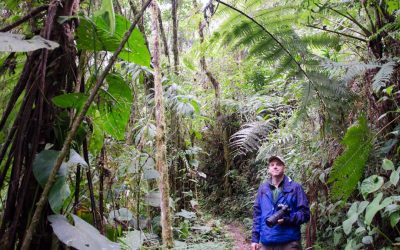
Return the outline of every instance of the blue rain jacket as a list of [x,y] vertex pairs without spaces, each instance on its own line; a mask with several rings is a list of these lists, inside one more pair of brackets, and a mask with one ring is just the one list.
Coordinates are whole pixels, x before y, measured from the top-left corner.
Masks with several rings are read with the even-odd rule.
[[[265,245],[280,244],[287,243],[293,241],[297,241],[301,239],[300,229],[300,225],[307,222],[310,217],[310,212],[307,198],[301,186],[286,176],[284,176],[282,187],[276,202],[274,204],[270,180],[260,185],[254,205],[253,219],[252,242],[258,243],[260,242]],[[278,224],[269,228],[264,221],[278,210],[278,204],[283,204],[288,205],[290,209],[290,213],[284,217],[284,223],[280,225]]]

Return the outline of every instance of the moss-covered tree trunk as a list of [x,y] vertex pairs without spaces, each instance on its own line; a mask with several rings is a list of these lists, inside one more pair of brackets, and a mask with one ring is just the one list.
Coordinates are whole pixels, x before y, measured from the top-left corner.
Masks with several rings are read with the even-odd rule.
[[154,71],[155,110],[156,122],[156,167],[160,173],[159,190],[161,193],[161,216],[162,236],[163,244],[168,248],[173,247],[173,241],[171,220],[169,204],[169,188],[168,167],[166,159],[166,144],[165,127],[166,129],[163,99],[163,90],[161,81],[160,58],[159,32],[158,19],[158,8],[157,1],[153,0],[151,4],[151,24],[153,37],[152,60]]

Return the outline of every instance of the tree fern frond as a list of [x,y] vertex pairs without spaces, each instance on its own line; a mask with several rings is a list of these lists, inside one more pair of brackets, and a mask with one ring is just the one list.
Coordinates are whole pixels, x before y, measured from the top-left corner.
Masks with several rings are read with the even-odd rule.
[[298,11],[298,6],[294,5],[280,5],[282,6],[278,6],[271,8],[266,8],[258,11],[256,15],[253,17],[258,18],[266,19],[265,18],[265,17],[268,18],[272,16],[278,16],[283,14],[281,13],[285,13],[287,14],[289,13],[293,15]]
[[375,63],[368,63],[370,64],[359,62],[341,63],[330,61],[324,61],[323,66],[328,70],[330,71],[331,77],[338,77],[342,79],[347,82],[351,81],[352,80],[356,77],[362,74],[366,71],[370,69],[374,69],[375,68],[380,67],[380,65]]
[[295,63],[290,56],[284,56],[279,62],[276,67],[276,69],[271,76],[268,77],[266,81],[267,83],[272,81],[278,78],[284,73],[291,70],[297,70]]
[[332,35],[328,33],[320,33],[316,34],[308,35],[301,37],[303,44],[307,44],[310,48],[315,49],[320,49],[332,47],[336,47],[339,43],[339,37],[336,35]]
[[393,61],[389,61],[381,66],[380,70],[377,72],[373,79],[372,87],[374,92],[378,92],[381,88],[386,86],[390,81],[393,73],[394,73],[394,68],[396,67],[397,63]]
[[287,134],[283,136],[281,135],[276,138],[272,140],[268,140],[262,144],[260,148],[256,157],[256,161],[262,161],[266,162],[271,155],[274,154],[280,150],[278,149],[285,147],[291,143],[295,140],[295,138],[293,134]]
[[272,119],[265,121],[260,121],[248,123],[243,125],[241,129],[231,136],[229,145],[233,149],[231,153],[235,156],[248,154],[248,152],[252,152],[258,149],[262,141],[275,126]]
[[363,74],[368,70],[379,68],[381,69],[374,75],[372,86],[374,92],[378,92],[382,87],[385,87],[390,80],[394,72],[394,68],[398,65],[397,61],[393,58],[389,58],[387,63],[382,65],[378,63],[374,62],[369,63],[353,62],[349,63],[325,62],[324,67],[330,71],[332,77],[339,77],[344,74],[342,79],[347,82],[353,80],[354,78]]

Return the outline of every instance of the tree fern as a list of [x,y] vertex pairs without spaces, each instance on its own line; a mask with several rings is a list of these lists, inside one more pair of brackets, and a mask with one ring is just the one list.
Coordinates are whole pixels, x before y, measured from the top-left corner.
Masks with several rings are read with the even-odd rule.
[[358,182],[362,176],[368,157],[373,145],[372,140],[373,136],[368,127],[366,118],[361,117],[358,122],[358,123],[350,127],[347,131],[342,141],[342,142],[346,147],[345,151],[334,161],[329,178],[328,183],[332,184],[331,193],[331,197],[336,200],[341,199],[346,200],[356,188]]
[[261,121],[251,122],[243,125],[240,130],[231,136],[230,141],[230,147],[233,149],[231,153],[235,156],[248,154],[246,153],[251,152],[258,150],[263,140],[275,127],[273,118],[266,121]]
[[372,87],[374,91],[374,92],[378,92],[381,88],[386,86],[390,81],[393,73],[394,73],[394,69],[397,65],[397,63],[393,61],[389,61],[381,66],[380,69],[375,75],[373,79]]
[[256,159],[256,161],[267,161],[269,157],[279,151],[280,151],[280,149],[285,147],[294,141],[295,139],[294,135],[291,133],[287,134],[283,135],[285,136],[280,136],[272,140],[268,140],[263,143],[259,149]]
[[395,69],[398,65],[398,58],[388,58],[386,63],[382,64],[378,62],[372,62],[366,63],[360,62],[340,63],[328,61],[324,62],[324,67],[328,69],[332,77],[336,77],[340,78],[344,81],[348,82],[359,76],[363,75],[367,70],[375,69],[379,69],[374,76],[372,84],[372,88],[374,92],[378,92],[381,88],[386,86],[390,81]]

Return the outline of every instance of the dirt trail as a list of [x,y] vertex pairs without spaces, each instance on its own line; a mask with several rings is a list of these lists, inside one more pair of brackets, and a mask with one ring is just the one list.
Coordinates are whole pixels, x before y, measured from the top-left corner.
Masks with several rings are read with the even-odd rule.
[[246,241],[245,230],[244,226],[238,222],[234,222],[227,224],[225,227],[225,229],[233,240],[233,250],[249,250],[250,248],[250,242]]

